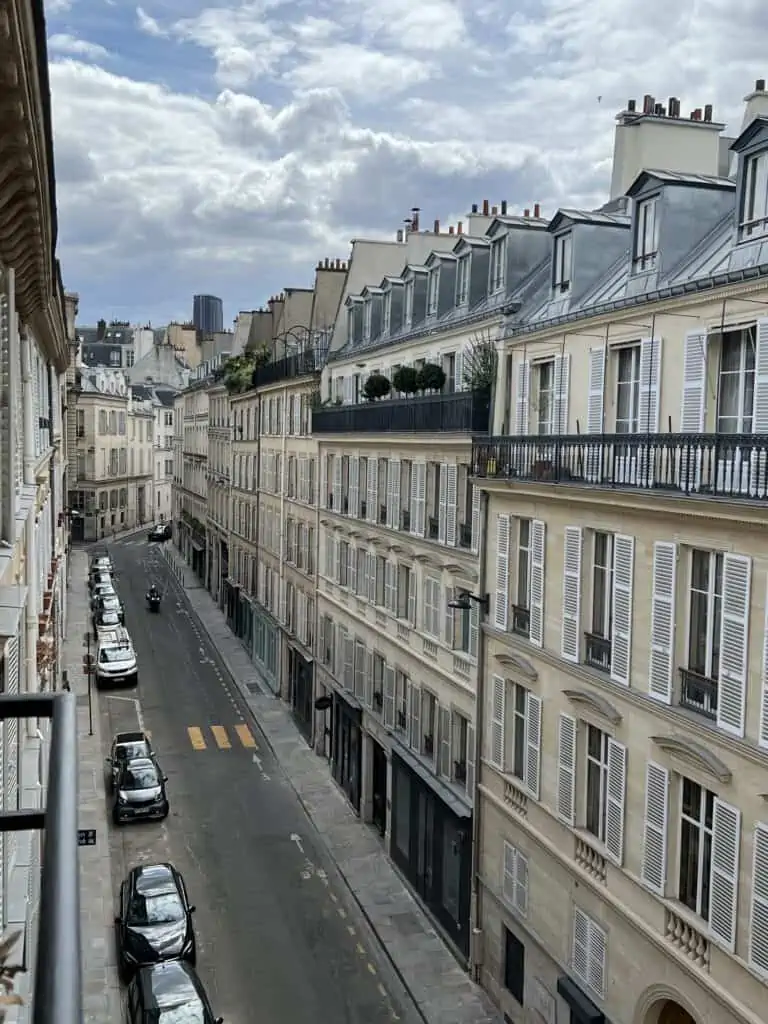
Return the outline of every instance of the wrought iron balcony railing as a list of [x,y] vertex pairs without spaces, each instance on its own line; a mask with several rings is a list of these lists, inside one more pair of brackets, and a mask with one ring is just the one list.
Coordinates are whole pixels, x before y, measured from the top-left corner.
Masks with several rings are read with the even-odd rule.
[[327,346],[307,349],[293,354],[256,368],[252,374],[252,386],[256,388],[303,376],[319,373],[322,369],[327,357]]
[[669,434],[640,434],[495,437],[473,439],[473,474],[478,477],[525,482],[583,485],[602,488],[653,490],[670,494],[713,497],[749,501],[768,500],[768,435],[747,434]]
[[403,399],[388,398],[359,404],[324,407],[312,412],[312,433],[317,434],[382,433],[432,433],[445,432],[481,434],[488,430],[490,404],[486,393],[458,392],[450,394],[428,395]]
[[81,978],[81,940],[77,810],[78,802],[76,779],[78,771],[75,695],[68,693],[45,694],[0,695],[0,721],[11,719],[49,718],[52,722],[47,787],[47,803],[44,809],[7,810],[0,813],[0,832],[44,830],[38,936],[34,970],[34,987],[31,1018],[32,1024],[82,1024],[83,1016]]

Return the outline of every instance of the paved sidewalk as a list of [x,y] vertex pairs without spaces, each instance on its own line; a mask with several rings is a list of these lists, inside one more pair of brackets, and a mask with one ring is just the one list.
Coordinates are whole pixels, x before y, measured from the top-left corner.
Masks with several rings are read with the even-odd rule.
[[93,736],[89,735],[89,718],[86,677],[83,671],[83,636],[91,624],[86,585],[88,554],[82,547],[74,547],[70,553],[70,581],[67,594],[67,638],[63,644],[63,668],[68,672],[68,682],[77,699],[79,770],[79,829],[96,829],[96,846],[79,848],[80,868],[84,1024],[117,1024],[122,1020],[121,997],[117,971],[113,921],[114,913],[107,820],[105,813],[104,761],[101,747],[98,706],[93,693]]
[[228,628],[225,617],[175,549],[168,543],[163,550],[175,577],[250,708],[284,772],[322,838],[355,899],[422,1014],[426,1024],[494,1024],[502,1019],[480,988],[469,979],[405,885],[378,841],[349,807],[333,781],[327,763],[315,754],[302,738],[286,705],[269,691],[240,642]]

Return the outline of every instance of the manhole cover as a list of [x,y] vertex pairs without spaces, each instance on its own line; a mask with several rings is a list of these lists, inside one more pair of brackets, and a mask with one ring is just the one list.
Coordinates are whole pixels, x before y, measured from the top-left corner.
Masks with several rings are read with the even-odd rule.
[[248,691],[253,694],[261,694],[261,688],[258,683],[254,682],[246,684]]
[[87,707],[89,702],[87,694],[76,695],[76,706],[81,707]]

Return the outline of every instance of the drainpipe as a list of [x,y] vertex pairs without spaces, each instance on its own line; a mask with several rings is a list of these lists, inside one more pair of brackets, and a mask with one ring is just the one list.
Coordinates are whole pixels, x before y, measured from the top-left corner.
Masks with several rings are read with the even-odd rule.
[[[27,518],[25,526],[25,582],[27,587],[26,610],[26,691],[32,693],[37,692],[39,688],[37,674],[38,613],[39,600],[38,587],[38,573],[36,541],[37,499],[35,495],[35,503]],[[24,432],[23,443],[23,480],[25,487],[36,488],[35,471],[36,458],[34,444],[34,396],[32,378],[31,344],[28,333],[25,329],[20,334],[22,373],[22,393]],[[27,719],[27,736],[35,736],[37,729],[37,719]]]
[[[475,749],[474,754],[475,774],[473,801],[472,854],[472,931],[470,949],[473,977],[479,983],[482,962],[482,937],[480,903],[480,841],[481,837],[480,790],[481,764],[482,759],[485,703],[485,667],[487,640],[482,625],[477,662],[477,692],[475,706]],[[478,597],[486,593],[486,539],[488,524],[488,494],[481,490],[481,500]],[[490,603],[486,619],[490,613]]]

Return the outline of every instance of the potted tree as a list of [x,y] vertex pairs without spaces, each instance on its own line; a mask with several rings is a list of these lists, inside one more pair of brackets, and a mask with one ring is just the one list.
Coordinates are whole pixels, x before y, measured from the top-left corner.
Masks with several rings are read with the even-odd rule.
[[431,363],[426,363],[418,373],[417,378],[419,389],[423,392],[441,392],[446,382],[446,375],[442,367],[437,364]]
[[369,401],[375,401],[388,395],[391,390],[391,384],[388,378],[380,373],[374,371],[367,379],[363,388],[363,395]]
[[394,374],[392,380],[392,385],[395,391],[408,395],[414,395],[419,389],[419,376],[417,371],[413,367],[403,366],[397,369]]

